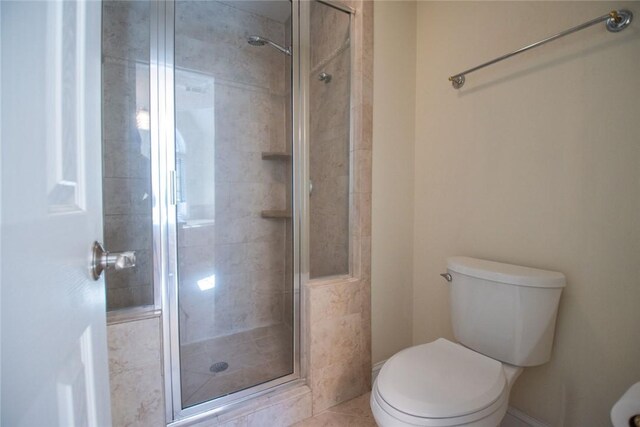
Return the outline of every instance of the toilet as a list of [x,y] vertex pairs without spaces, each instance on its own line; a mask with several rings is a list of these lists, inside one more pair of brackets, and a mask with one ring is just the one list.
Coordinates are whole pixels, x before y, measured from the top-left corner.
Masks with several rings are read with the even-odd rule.
[[524,367],[541,365],[549,361],[552,348],[557,311],[562,290],[566,283],[565,276],[561,273],[466,257],[452,257],[447,260],[447,273],[442,275],[450,282],[451,319],[456,343],[440,338],[432,342],[404,349],[393,356],[384,364],[374,383],[370,403],[376,423],[382,427],[419,426],[436,426],[495,427],[499,425],[507,410],[511,388]]

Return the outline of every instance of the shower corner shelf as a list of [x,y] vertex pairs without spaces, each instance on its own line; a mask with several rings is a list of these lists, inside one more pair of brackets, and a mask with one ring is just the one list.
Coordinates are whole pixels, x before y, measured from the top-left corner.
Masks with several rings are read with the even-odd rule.
[[262,152],[262,159],[265,160],[290,160],[291,158],[291,154],[284,152]]
[[265,210],[261,211],[261,218],[274,219],[287,219],[291,218],[291,212],[286,210]]

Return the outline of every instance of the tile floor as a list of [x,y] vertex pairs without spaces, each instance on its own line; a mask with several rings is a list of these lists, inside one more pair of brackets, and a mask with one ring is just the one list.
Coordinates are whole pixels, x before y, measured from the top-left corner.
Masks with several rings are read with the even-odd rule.
[[[211,339],[182,346],[181,350],[182,378],[182,391],[184,406],[190,406],[286,375],[293,371],[293,356],[292,347],[293,337],[291,328],[283,324],[278,324]],[[210,367],[216,362],[225,362],[229,365],[223,372],[215,373],[210,371]]]
[[294,427],[377,427],[369,406],[370,392],[366,394],[330,408],[313,417],[295,424]]

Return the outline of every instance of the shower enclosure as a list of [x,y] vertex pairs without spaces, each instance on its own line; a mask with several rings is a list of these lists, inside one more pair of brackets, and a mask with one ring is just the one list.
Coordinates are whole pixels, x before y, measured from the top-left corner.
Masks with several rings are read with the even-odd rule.
[[287,1],[251,2],[177,1],[166,12],[174,15],[174,53],[173,57],[175,121],[175,172],[172,183],[175,206],[177,285],[170,294],[170,311],[178,320],[178,325],[172,324],[171,340],[180,344],[172,352],[172,360],[180,359],[180,399],[183,409],[269,382],[289,380],[294,375],[293,260],[293,231],[291,89],[292,62],[286,46],[291,44],[291,3]]
[[350,275],[351,159],[350,83],[351,77],[351,10],[335,2],[262,1],[175,1],[103,2],[103,151],[105,246],[112,251],[136,250],[137,264],[134,269],[106,272],[109,319],[120,322],[152,313],[162,316],[164,349],[166,418],[174,421],[222,407],[305,377],[299,355],[301,342],[300,287],[306,280]]

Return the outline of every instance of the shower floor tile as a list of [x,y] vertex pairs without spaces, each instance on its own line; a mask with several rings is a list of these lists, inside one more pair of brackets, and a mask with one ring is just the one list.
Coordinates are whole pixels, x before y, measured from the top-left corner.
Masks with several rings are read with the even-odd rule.
[[[293,371],[293,336],[291,327],[282,324],[277,324],[185,345],[181,346],[182,385],[183,407],[191,406],[289,374]],[[227,363],[228,367],[220,372],[213,372],[209,369],[215,364],[221,362]]]

